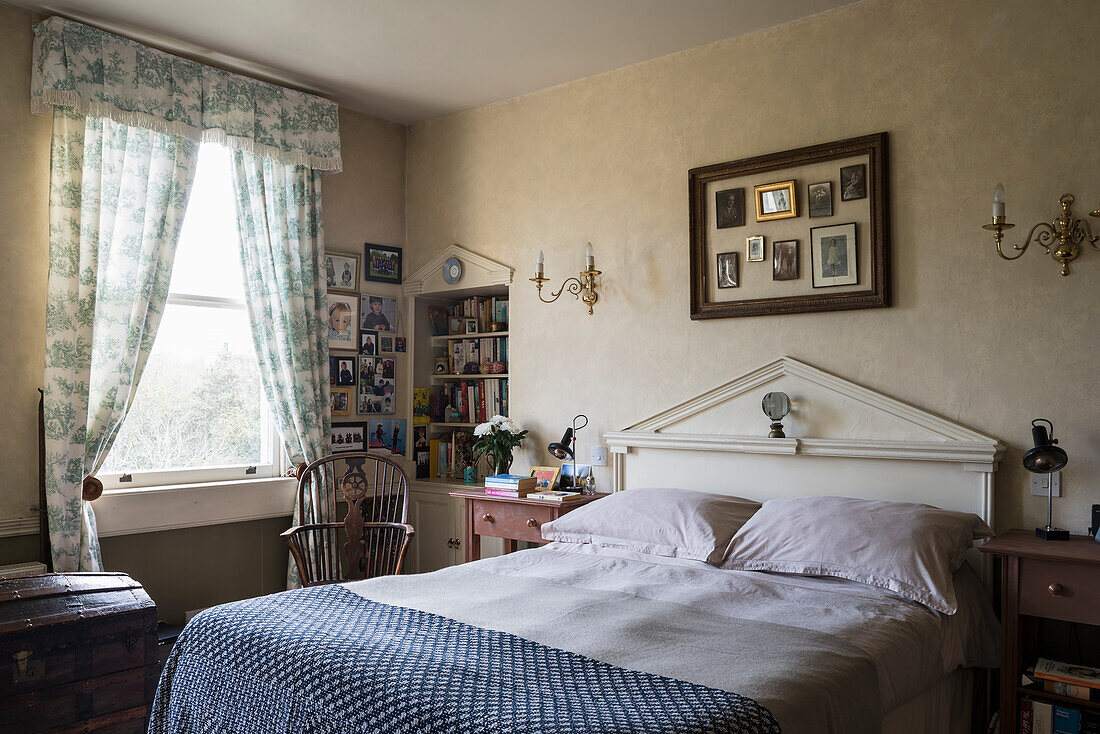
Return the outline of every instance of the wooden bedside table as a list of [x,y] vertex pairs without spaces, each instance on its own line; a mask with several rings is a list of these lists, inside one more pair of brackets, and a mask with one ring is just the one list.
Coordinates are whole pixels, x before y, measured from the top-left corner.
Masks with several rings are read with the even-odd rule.
[[583,495],[560,502],[484,495],[484,490],[452,491],[449,495],[464,500],[466,562],[479,560],[481,555],[480,542],[481,537],[494,537],[506,539],[505,553],[516,552],[518,541],[544,543],[541,533],[541,525],[557,518],[576,508],[602,497],[607,494]]
[[1021,672],[1043,652],[1036,649],[1036,620],[1043,618],[1100,626],[1100,544],[1087,536],[1073,536],[1067,541],[1046,541],[1035,537],[1033,531],[1011,530],[982,545],[980,551],[1001,557],[1001,601],[1002,655],[1000,681],[1000,717],[1002,734],[1019,731],[1018,706],[1021,694],[1083,709],[1100,710],[1100,704],[1019,687]]

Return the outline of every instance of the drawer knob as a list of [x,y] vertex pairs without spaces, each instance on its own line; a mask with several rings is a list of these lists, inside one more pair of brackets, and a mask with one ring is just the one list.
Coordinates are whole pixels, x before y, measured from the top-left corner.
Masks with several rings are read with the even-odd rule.
[[1048,586],[1048,591],[1050,595],[1056,597],[1061,595],[1064,590],[1062,585],[1058,583],[1053,583]]
[[484,522],[490,523],[494,522],[493,515],[486,513],[481,516],[481,520]]
[[537,523],[535,519],[531,518],[527,520],[527,526],[532,528],[537,527]]

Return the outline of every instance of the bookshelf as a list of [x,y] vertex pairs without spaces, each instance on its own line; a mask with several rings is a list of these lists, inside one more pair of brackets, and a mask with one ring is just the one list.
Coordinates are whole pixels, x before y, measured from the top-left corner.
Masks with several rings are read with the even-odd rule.
[[[459,459],[473,445],[473,428],[496,413],[507,415],[510,398],[510,375],[507,368],[511,333],[509,299],[513,270],[458,245],[452,245],[439,252],[404,281],[405,312],[409,314],[409,345],[410,379],[406,384],[409,423],[411,427],[410,471],[411,486],[409,521],[417,530],[406,564],[411,572],[425,572],[463,562],[462,502],[448,495],[454,490],[479,486],[479,482],[464,483]],[[443,277],[443,264],[453,258],[462,263],[462,276],[456,283],[447,283]],[[450,471],[431,472],[440,465],[440,450],[447,453]],[[429,472],[416,459],[426,441]],[[427,389],[429,421],[424,422],[421,397]],[[485,548],[488,556],[504,549]]]

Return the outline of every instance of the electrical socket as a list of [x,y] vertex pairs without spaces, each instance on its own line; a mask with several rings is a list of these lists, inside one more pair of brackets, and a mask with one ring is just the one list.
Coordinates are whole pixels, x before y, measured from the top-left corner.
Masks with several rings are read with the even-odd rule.
[[1057,471],[1049,474],[1031,474],[1031,495],[1046,497],[1048,493],[1047,480],[1051,481],[1052,497],[1061,497],[1060,484],[1061,471]]
[[590,462],[592,466],[598,466],[602,467],[607,466],[607,448],[603,446],[594,446],[591,450],[591,460]]

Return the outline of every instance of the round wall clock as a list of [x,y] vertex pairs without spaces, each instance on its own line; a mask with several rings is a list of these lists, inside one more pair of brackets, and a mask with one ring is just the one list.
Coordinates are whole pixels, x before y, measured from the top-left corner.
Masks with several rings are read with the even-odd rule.
[[443,266],[443,277],[446,283],[451,284],[455,284],[461,279],[463,272],[463,267],[461,261],[453,257],[446,260]]

